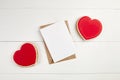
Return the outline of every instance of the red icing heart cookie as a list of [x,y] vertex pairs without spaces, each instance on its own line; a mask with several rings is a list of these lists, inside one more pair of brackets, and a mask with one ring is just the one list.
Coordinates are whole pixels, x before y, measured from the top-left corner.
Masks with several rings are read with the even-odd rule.
[[102,29],[102,25],[100,21],[96,19],[91,20],[91,18],[87,16],[83,16],[82,18],[78,20],[77,25],[77,30],[79,34],[84,38],[82,39],[88,40],[96,37],[101,33]]
[[17,50],[14,54],[13,58],[16,64],[17,63],[18,65],[25,66],[29,66],[35,64],[36,60],[36,58],[37,52],[35,48],[32,44],[28,43],[26,43],[22,45],[20,50]]

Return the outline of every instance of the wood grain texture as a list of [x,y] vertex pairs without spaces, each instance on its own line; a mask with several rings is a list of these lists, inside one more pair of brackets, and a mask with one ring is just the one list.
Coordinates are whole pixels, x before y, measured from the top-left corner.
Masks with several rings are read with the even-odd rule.
[[42,41],[42,39],[39,30],[40,25],[51,23],[62,20],[68,20],[73,39],[75,40],[73,41],[82,41],[82,40],[78,34],[76,30],[76,22],[78,18],[83,16],[86,15],[90,16],[90,17],[99,19],[102,23],[103,27],[103,30],[99,37],[90,41],[120,41],[119,33],[120,34],[119,28],[120,24],[119,25],[120,17],[120,10],[84,10],[78,9],[74,10],[74,9],[69,10],[63,9],[58,10],[56,9],[44,10],[24,9],[13,10],[11,9],[6,10],[2,9],[4,10],[0,10],[0,28],[1,26],[0,33],[0,37],[1,35],[0,41]]
[[27,9],[31,8],[29,9],[34,8],[41,8],[45,9],[48,8],[46,9],[51,8],[64,8],[62,9],[67,8],[71,8],[69,9],[74,8],[94,8],[99,9],[97,8],[108,9],[118,9],[120,8],[119,1],[120,0],[1,0],[0,3],[0,8],[6,8],[8,9],[13,8],[13,9],[17,8],[21,9],[22,8],[29,8]]
[[16,80],[20,79],[31,80],[39,80],[37,79],[46,80],[74,80],[72,79],[81,80],[115,80],[113,79],[118,80],[120,79],[120,74],[2,74],[1,76],[0,74],[0,78],[3,80]]
[[[76,47],[77,49],[77,53],[76,51],[77,58],[72,60],[62,62],[54,64],[50,64],[48,63],[43,42],[34,42],[34,43],[38,49],[38,57],[39,55],[38,61],[36,65],[32,67],[26,68],[18,67],[20,66],[16,65],[12,59],[13,54],[18,48],[19,50],[19,46],[25,42],[0,42],[0,48],[2,48],[2,50],[0,50],[0,61],[1,65],[0,67],[0,71],[1,75],[3,73],[73,73],[71,74],[76,73],[74,74],[79,73],[111,73],[109,74],[116,73],[120,73],[120,58],[119,60],[120,53],[119,55],[120,43],[118,42],[75,42]],[[7,67],[8,66],[10,67]]]

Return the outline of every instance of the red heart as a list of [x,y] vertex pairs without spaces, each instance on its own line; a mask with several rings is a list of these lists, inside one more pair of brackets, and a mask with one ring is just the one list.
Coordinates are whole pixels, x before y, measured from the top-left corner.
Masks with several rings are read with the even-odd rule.
[[102,29],[102,25],[100,21],[96,19],[90,20],[92,19],[87,16],[83,16],[82,18],[78,20],[77,25],[77,29],[80,35],[86,40],[91,39],[96,37],[101,33]]
[[19,65],[24,66],[29,66],[35,64],[36,60],[36,55],[37,53],[33,45],[29,43],[26,43],[22,45],[20,50],[17,50],[14,54],[13,58],[15,62]]

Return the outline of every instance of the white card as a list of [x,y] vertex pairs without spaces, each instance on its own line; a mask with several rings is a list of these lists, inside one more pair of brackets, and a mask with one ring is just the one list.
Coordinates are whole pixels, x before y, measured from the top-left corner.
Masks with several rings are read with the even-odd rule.
[[49,51],[54,62],[60,61],[61,60],[74,54],[75,54],[75,47],[73,41],[72,43],[72,38],[64,21],[60,21],[62,22],[58,22],[53,24],[41,29],[40,30],[46,44]]

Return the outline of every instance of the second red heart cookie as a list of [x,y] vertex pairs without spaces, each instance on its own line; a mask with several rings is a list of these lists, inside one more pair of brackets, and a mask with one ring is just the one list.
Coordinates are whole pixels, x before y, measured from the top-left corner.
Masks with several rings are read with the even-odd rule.
[[77,25],[77,30],[79,34],[84,38],[82,39],[88,40],[96,37],[101,33],[102,29],[102,25],[100,21],[96,19],[91,19],[91,18],[87,16],[84,16],[78,20]]
[[22,45],[20,50],[17,50],[14,54],[13,58],[16,64],[23,66],[29,66],[35,64],[36,60],[37,52],[34,46],[32,46],[34,45],[30,43],[26,43]]

